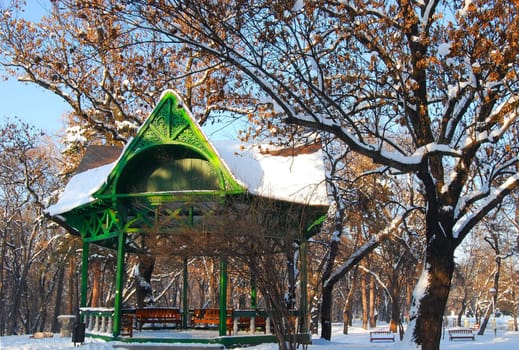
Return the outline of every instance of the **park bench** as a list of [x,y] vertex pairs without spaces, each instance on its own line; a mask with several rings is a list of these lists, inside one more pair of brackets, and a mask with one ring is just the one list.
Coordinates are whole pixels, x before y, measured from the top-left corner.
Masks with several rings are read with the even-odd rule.
[[[193,312],[193,316],[191,320],[191,326],[194,328],[200,328],[202,327],[207,328],[211,327],[218,326],[220,322],[220,316],[219,314],[220,310],[216,308],[207,308],[205,309],[195,309]],[[231,334],[233,327],[232,310],[227,310],[226,325],[227,331]]]
[[455,328],[457,329],[452,329],[448,330],[449,336],[449,340],[454,341],[452,340],[459,339],[468,339],[475,340],[475,336],[472,330],[467,328]]
[[[251,321],[252,317],[247,316],[243,316],[236,319],[235,322],[237,321],[237,330],[240,330],[251,331]],[[254,319],[254,331],[259,330],[263,332],[264,333],[266,333],[266,321],[265,317],[259,316],[255,316]]]
[[379,341],[393,341],[394,343],[395,339],[394,334],[390,331],[384,331],[378,330],[380,331],[371,331],[370,334],[370,342]]
[[174,308],[145,308],[141,309],[136,309],[136,317],[139,330],[142,330],[143,325],[146,323],[150,323],[154,324],[158,323],[163,324],[173,324],[177,329],[181,328],[182,321],[182,317],[178,309]]
[[121,328],[120,335],[123,336],[127,336],[132,337],[133,335],[133,323],[134,315],[130,314],[123,313],[121,316]]

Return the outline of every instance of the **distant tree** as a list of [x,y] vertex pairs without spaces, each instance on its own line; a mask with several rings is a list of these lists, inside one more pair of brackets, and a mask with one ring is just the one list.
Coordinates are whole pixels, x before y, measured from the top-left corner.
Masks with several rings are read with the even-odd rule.
[[[410,184],[400,184],[386,176],[380,176],[374,164],[366,157],[353,153],[338,142],[324,143],[323,149],[328,162],[327,181],[334,204],[330,210],[328,223],[319,237],[319,241],[327,241],[328,252],[322,263],[322,293],[321,310],[322,338],[331,338],[332,295],[335,285],[364,259],[373,255],[375,250],[381,248],[389,238],[388,245],[403,246],[403,251],[408,251],[412,243],[412,236],[404,237],[402,232],[404,227],[414,235],[421,231],[412,221],[413,215],[409,214],[420,207],[413,203],[413,190]],[[374,303],[368,303],[367,296],[363,301],[363,318],[366,328],[369,317],[368,313],[374,313]],[[364,288],[363,279],[356,274],[361,291],[373,291],[374,288]],[[371,279],[373,271],[364,277]],[[420,251],[410,253],[421,255]],[[348,294],[350,300],[354,295]],[[372,323],[375,318],[371,315]],[[370,298],[375,297],[371,293]]]
[[458,317],[458,325],[462,327],[462,318],[465,314],[474,316],[476,320],[476,324],[480,324],[480,319],[479,307],[484,299],[486,303],[488,288],[480,286],[489,278],[489,261],[488,257],[491,252],[487,249],[482,249],[483,240],[480,236],[479,230],[474,230],[473,234],[458,248],[458,257],[454,274],[452,286],[447,306],[447,310],[456,310]]
[[16,119],[6,119],[0,125],[0,198],[0,334],[15,334],[21,332],[29,333],[48,326],[52,315],[45,312],[51,309],[57,281],[55,277],[60,271],[49,263],[48,255],[64,237],[58,235],[53,236],[53,232],[45,224],[43,212],[59,182],[51,177],[56,171],[56,164],[52,158],[53,150],[51,141],[40,131]]
[[[222,91],[244,89],[259,101],[270,104],[272,118],[262,118],[258,123],[281,133],[284,126],[295,126],[333,135],[342,142],[382,166],[381,171],[413,174],[420,182],[420,189],[425,205],[426,249],[423,273],[415,291],[406,343],[424,349],[439,349],[442,319],[454,269],[454,251],[477,223],[495,208],[518,184],[517,162],[518,70],[518,11],[516,2],[477,0],[463,3],[451,1],[374,2],[370,1],[340,2],[262,1],[246,2],[178,1],[133,1],[111,6],[107,3],[96,2],[106,14],[114,11],[132,27],[147,34],[139,40],[159,40],[172,46],[182,43],[214,57],[218,64],[232,65],[248,78],[238,87],[229,81]],[[88,1],[76,1],[82,5],[93,5]]]

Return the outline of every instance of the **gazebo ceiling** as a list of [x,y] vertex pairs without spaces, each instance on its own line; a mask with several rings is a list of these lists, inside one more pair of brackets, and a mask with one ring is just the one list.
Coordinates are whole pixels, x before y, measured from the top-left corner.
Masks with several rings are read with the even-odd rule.
[[218,175],[218,170],[201,154],[191,149],[178,145],[162,145],[153,147],[141,152],[130,160],[123,169],[118,181],[117,190],[118,195],[119,194],[169,192],[176,191],[198,191],[202,190],[213,191],[225,190]]

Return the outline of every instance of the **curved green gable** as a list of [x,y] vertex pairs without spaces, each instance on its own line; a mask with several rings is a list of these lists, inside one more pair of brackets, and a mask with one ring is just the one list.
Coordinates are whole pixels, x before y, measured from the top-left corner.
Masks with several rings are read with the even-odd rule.
[[107,183],[93,196],[98,198],[122,196],[136,194],[174,192],[179,191],[202,191],[219,192],[223,194],[239,193],[246,191],[236,180],[219,158],[216,152],[190,114],[184,107],[176,94],[171,91],[167,91],[163,95],[159,103],[150,116],[139,130],[136,136],[127,146],[108,178]]

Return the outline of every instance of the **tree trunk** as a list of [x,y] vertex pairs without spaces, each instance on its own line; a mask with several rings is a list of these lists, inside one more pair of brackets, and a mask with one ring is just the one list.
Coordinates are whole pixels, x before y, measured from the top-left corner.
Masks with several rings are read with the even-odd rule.
[[333,288],[333,284],[329,284],[323,287],[322,297],[321,312],[321,338],[328,340],[331,340],[332,328],[331,315],[333,299],[332,296]]
[[394,333],[398,332],[398,327],[401,323],[400,311],[401,313],[399,298],[399,292],[398,283],[396,279],[396,271],[393,275],[393,279],[391,287],[391,308],[390,331]]
[[145,256],[139,256],[139,264],[137,273],[133,276],[136,278],[136,291],[137,307],[142,308],[146,306],[154,304],[153,295],[153,291],[151,285],[151,279],[154,267],[155,262],[155,258],[151,256],[147,255]]
[[205,303],[208,301],[204,301],[204,305],[212,305],[213,307],[218,305],[219,296],[218,289],[218,282],[219,284],[218,278],[219,274],[216,270],[217,263],[215,263],[215,259],[217,259],[212,257],[205,260],[208,262],[207,274],[208,272],[208,279],[209,281],[208,286],[209,304]]
[[489,305],[485,313],[485,315],[478,331],[477,335],[483,335],[485,331],[488,324],[488,323],[492,309],[491,305]]
[[[7,248],[6,229],[0,230],[1,235],[0,240],[1,244],[0,249],[0,306],[0,336],[5,336],[6,322],[8,310],[7,303],[3,302],[7,291],[6,284],[4,280],[4,275],[5,253]],[[7,227],[7,223],[5,223]]]
[[343,310],[343,334],[348,334],[348,329],[351,324],[351,305],[353,300],[354,294],[354,292],[356,288],[356,278],[357,270],[355,270],[354,275],[354,276],[351,280],[352,282],[350,286]]
[[287,277],[288,282],[287,293],[286,292],[285,302],[287,306],[287,309],[294,309],[296,304],[296,278],[297,278],[295,270],[294,252],[290,248],[286,256],[287,271],[288,279]]
[[[330,249],[324,269],[322,277],[323,283],[322,292],[321,315],[321,338],[328,340],[331,340],[332,328],[332,322],[331,318],[333,303],[333,289],[336,283],[324,283],[327,281],[331,274],[336,257],[338,253],[339,248],[339,244],[336,240],[332,240],[330,244]],[[336,222],[337,227],[341,227],[339,222]]]
[[454,268],[454,253],[455,245],[441,234],[443,233],[439,231],[437,235],[431,235],[426,250],[425,262],[421,276],[414,290],[410,316],[410,322],[403,341],[411,347],[418,346],[423,350],[439,350],[439,346],[442,334],[442,323],[444,311],[448,297]]
[[457,319],[457,326],[462,326],[462,318],[464,313],[465,313],[467,306],[467,297],[465,292],[462,302],[461,300],[461,304]]
[[376,328],[377,318],[376,320],[375,299],[376,295],[375,293],[376,289],[375,284],[375,280],[372,276],[370,279],[369,288],[369,327],[372,328]]
[[64,285],[65,267],[62,263],[58,266],[57,281],[55,298],[54,307],[54,311],[52,321],[51,331],[56,334],[59,330],[58,316],[60,315],[63,293]]
[[[15,289],[14,287],[13,299],[11,309],[8,316],[7,327],[7,335],[17,334],[18,322],[20,318],[21,308],[22,302],[22,298],[26,293],[27,277],[29,269],[30,268],[29,263],[25,263],[19,276],[19,280],[14,283]],[[24,324],[24,328],[27,334],[27,329]]]
[[67,308],[65,311],[65,313],[70,315],[74,314],[74,299],[75,291],[74,286],[76,282],[75,275],[75,267],[76,269],[75,263],[75,259],[74,255],[72,255],[69,261],[68,278],[68,291]]
[[100,307],[101,287],[102,272],[101,269],[101,263],[98,258],[94,258],[91,262],[92,270],[92,284],[91,291],[92,295],[91,300],[91,307]]
[[361,289],[362,311],[362,328],[364,329],[368,329],[368,311],[369,313],[368,307],[367,286],[367,278],[369,278],[369,275],[363,272],[361,275]]
[[310,312],[311,317],[310,322],[310,330],[311,334],[318,334],[320,306],[320,302],[313,301],[311,305]]
[[[483,335],[488,324],[488,321],[492,313],[495,312],[495,307],[497,307],[497,298],[499,291],[499,284],[501,264],[500,249],[498,235],[494,233],[490,237],[486,237],[485,240],[492,247],[495,252],[496,258],[495,257],[496,267],[496,271],[494,275],[493,286],[494,293],[490,297],[492,298],[489,304],[489,307],[484,321],[481,326],[479,330],[478,335]],[[496,332],[495,323],[494,324],[494,332]]]

